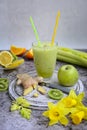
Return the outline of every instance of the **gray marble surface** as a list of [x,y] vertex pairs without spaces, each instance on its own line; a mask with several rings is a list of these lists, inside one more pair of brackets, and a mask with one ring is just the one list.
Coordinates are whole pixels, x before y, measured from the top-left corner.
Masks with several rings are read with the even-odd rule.
[[[42,112],[44,111],[36,110],[32,110],[32,115],[30,119],[31,120],[27,120],[21,117],[18,113],[19,112],[10,112],[9,110],[11,103],[11,98],[9,96],[8,91],[4,92],[0,92],[0,130],[87,130],[87,121],[83,121],[80,125],[74,125],[71,123],[67,126],[66,127],[59,124],[57,124],[53,126],[48,127],[48,120],[44,117],[42,116]],[[25,63],[17,69],[13,70],[5,71],[1,71],[0,69],[0,77],[4,77],[8,78],[10,82],[15,78],[17,73],[28,72],[35,69],[34,66],[34,65],[33,61],[28,61],[30,60],[26,61],[25,62]],[[83,101],[86,106],[87,106],[87,68],[83,68],[81,67],[75,66],[79,72],[79,77],[82,81],[84,85],[85,96],[84,101]],[[57,61],[56,67],[57,71],[58,69],[62,64],[67,64],[65,63],[59,62]]]

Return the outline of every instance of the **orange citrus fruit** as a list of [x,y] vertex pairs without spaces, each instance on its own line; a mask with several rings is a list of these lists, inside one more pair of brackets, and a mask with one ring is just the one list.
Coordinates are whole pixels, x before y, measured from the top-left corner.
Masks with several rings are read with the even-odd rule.
[[13,60],[13,57],[9,51],[1,51],[0,54],[0,64],[3,66],[7,66],[11,64]]
[[12,53],[18,56],[21,55],[22,55],[26,52],[26,48],[23,48],[12,45],[10,48],[11,53]]
[[31,59],[33,59],[33,50],[32,49],[28,50],[25,54],[25,57]]

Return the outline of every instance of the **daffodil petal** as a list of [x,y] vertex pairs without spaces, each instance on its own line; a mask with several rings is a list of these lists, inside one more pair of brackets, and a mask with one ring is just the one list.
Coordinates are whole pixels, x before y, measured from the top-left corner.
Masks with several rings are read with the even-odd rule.
[[58,123],[58,120],[50,120],[49,122],[49,126],[53,125]]
[[69,95],[69,97],[73,98],[77,98],[77,96],[74,90],[72,89],[71,88]]
[[46,117],[49,117],[49,111],[44,111],[42,115]]
[[71,107],[73,108],[69,108],[69,113],[74,113],[78,111],[78,108],[76,107]]
[[64,103],[63,100],[64,98],[61,99],[61,100],[57,102],[56,106],[59,108],[60,105],[60,108],[64,107]]
[[82,106],[78,107],[78,108],[80,111],[84,111],[85,114],[84,119],[87,120],[87,107],[84,106],[80,107]]
[[48,102],[48,108],[51,109],[55,106],[54,105],[52,102]]
[[83,99],[85,95],[83,91],[82,93],[80,93],[77,97],[79,102],[81,102]]
[[64,125],[66,126],[67,125],[69,121],[68,120],[65,116],[61,116],[59,119],[59,122]]
[[60,109],[61,113],[61,115],[66,115],[70,113],[70,108],[66,108],[64,105],[64,102],[63,104],[62,102],[63,105],[61,105],[61,104],[60,102],[59,104],[57,104],[58,109]]

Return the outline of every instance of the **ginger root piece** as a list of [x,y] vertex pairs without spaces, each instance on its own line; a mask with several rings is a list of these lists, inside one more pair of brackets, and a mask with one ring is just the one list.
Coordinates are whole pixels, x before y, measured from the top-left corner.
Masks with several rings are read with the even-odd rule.
[[19,78],[17,81],[17,85],[20,85],[21,84],[21,80]]
[[46,94],[46,90],[42,87],[40,86],[39,85],[37,89],[38,91],[39,92],[44,95]]
[[33,89],[37,89],[36,88],[38,84],[38,83],[43,81],[43,78],[41,77],[34,77],[34,78],[27,74],[28,73],[24,73],[22,74],[18,74],[17,76],[18,80],[17,81],[17,85],[23,84],[22,85],[24,89],[24,91],[23,95],[27,95],[29,93],[33,91]]
[[34,93],[33,96],[34,97],[36,98],[40,95],[38,93]]
[[23,95],[25,96],[31,92],[33,91],[33,87],[31,86],[29,87],[25,89],[24,88]]
[[37,86],[38,82],[35,80],[29,75],[25,73],[23,74],[18,74],[17,77],[18,78],[17,85],[18,85],[22,84],[24,88],[24,89],[28,88],[28,87],[36,84]]

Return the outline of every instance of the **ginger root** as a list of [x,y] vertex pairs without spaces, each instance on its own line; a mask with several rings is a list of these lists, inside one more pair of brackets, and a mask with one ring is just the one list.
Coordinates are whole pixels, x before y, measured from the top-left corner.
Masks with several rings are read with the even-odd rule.
[[[28,74],[26,73],[22,73],[24,74],[18,74],[17,77],[18,81],[17,79],[17,85],[23,84],[22,85],[24,89],[23,95],[26,95],[32,91],[34,90],[32,89],[35,89],[37,87],[38,83],[42,82],[43,80],[43,78],[38,76],[39,77],[32,77]],[[32,87],[32,88],[31,89],[31,87]],[[29,88],[30,88],[30,89],[29,90]]]

